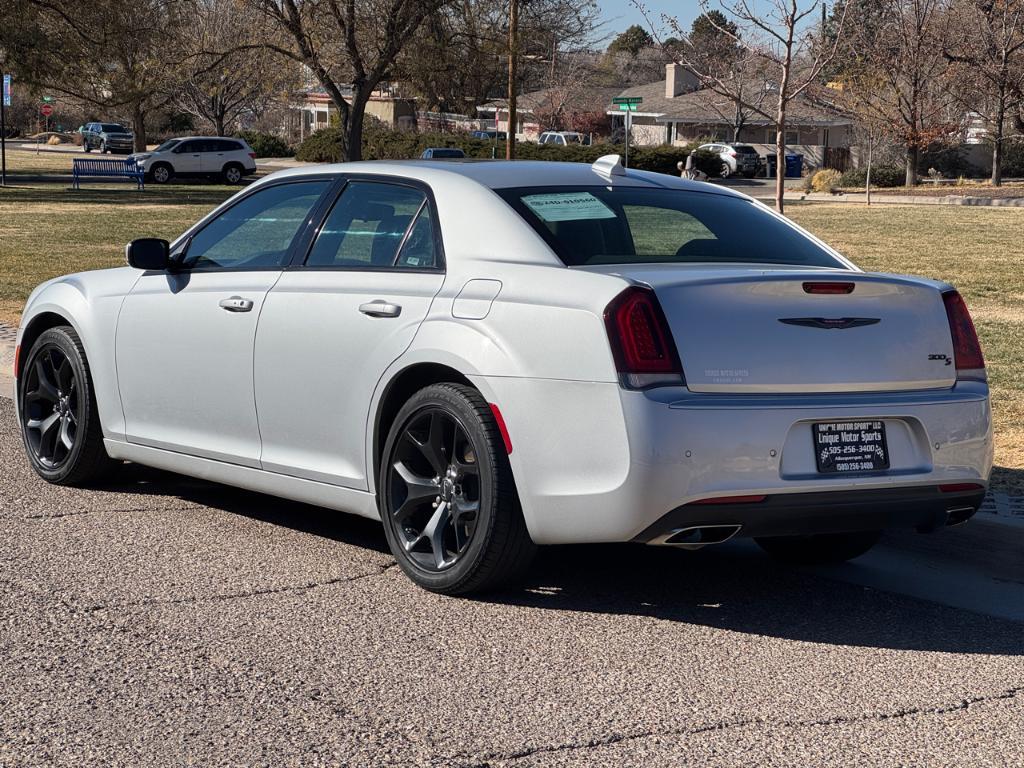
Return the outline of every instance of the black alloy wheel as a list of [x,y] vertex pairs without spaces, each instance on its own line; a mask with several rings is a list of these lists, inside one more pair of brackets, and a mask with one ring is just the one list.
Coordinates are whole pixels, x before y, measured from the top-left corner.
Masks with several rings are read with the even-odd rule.
[[117,464],[106,455],[86,358],[81,342],[72,328],[64,326],[47,330],[39,336],[26,357],[18,383],[20,420],[25,448],[33,468],[43,479],[56,484],[78,485],[99,479]]
[[61,348],[53,343],[37,350],[25,375],[23,403],[23,422],[28,446],[41,466],[51,470],[60,468],[69,458],[79,432],[81,413],[80,393],[71,362]]
[[516,578],[529,564],[535,549],[522,517],[503,440],[489,405],[474,388],[458,384],[434,384],[419,391],[401,408],[392,425],[383,454],[379,482],[381,514],[390,549],[406,574],[423,588],[447,594],[464,594],[498,587]]

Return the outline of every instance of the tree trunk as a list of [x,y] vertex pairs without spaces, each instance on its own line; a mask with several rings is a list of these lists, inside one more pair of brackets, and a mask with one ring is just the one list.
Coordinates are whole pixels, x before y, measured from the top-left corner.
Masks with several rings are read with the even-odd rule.
[[1002,156],[1005,116],[1005,90],[1001,85],[994,128],[995,132],[992,156],[991,179],[991,184],[996,187],[1001,186],[1002,177],[1001,172]]
[[506,160],[514,160],[516,156],[517,93],[518,37],[518,0],[510,0],[509,10],[508,73],[508,116],[509,120],[506,144]]
[[775,210],[782,214],[785,203],[785,102],[779,94],[778,113],[775,118],[776,127],[775,134]]
[[908,145],[906,149],[905,186],[912,187],[917,183],[917,169],[919,158],[919,147],[916,145]]
[[145,152],[147,147],[147,141],[145,123],[145,114],[141,105],[137,103],[133,106],[132,117],[132,127],[134,138],[134,152]]
[[869,136],[868,143],[867,170],[866,173],[866,203],[869,207],[871,204],[871,172],[872,166],[873,140]]
[[361,88],[357,89],[353,95],[353,100],[349,116],[349,124],[346,132],[348,149],[347,160],[352,161],[358,161],[362,159],[362,137],[366,105],[368,101],[373,87],[365,83]]

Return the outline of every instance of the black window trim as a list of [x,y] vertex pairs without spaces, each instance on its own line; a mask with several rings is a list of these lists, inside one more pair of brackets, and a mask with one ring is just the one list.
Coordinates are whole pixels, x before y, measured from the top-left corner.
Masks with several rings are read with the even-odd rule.
[[[446,260],[435,198],[429,185],[419,180],[406,177],[376,174],[346,173],[338,176],[340,183],[336,193],[330,193],[330,203],[324,206],[315,227],[310,230],[310,236],[305,244],[299,243],[286,270],[318,271],[412,273],[446,274]],[[324,224],[343,193],[351,182],[368,182],[410,187],[423,193],[430,211],[437,265],[433,267],[399,267],[396,262],[422,208],[412,218],[397,249],[391,266],[321,265],[311,265],[306,263]]]
[[172,254],[186,244],[190,244],[193,238],[219,217],[259,192],[275,187],[314,181],[325,181],[329,184],[311,208],[306,223],[300,226],[286,251],[285,256],[280,264],[269,266],[241,266],[235,267],[209,266],[180,266],[174,271],[194,273],[219,272],[252,272],[275,271],[280,272],[288,269],[293,262],[296,251],[313,224],[321,220],[325,200],[332,199],[334,190],[340,187],[336,174],[310,174],[299,176],[289,177],[270,183],[254,185],[252,189],[239,197],[226,207],[219,207],[195,224],[175,241]]

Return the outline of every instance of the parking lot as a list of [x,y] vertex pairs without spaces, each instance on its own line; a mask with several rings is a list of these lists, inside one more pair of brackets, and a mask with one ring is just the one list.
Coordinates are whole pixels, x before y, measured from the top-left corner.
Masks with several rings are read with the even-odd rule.
[[823,764],[1012,765],[1024,761],[1023,571],[1018,524],[982,522],[926,538],[900,534],[857,563],[828,571],[783,569],[743,542],[693,553],[631,546],[546,549],[525,587],[475,600],[445,598],[418,590],[395,568],[378,523],[135,467],[106,488],[86,491],[47,486],[32,474],[23,456],[10,400],[0,398],[0,527],[5,545],[0,556],[0,652],[5,683],[0,692],[0,765],[550,765],[764,765]]

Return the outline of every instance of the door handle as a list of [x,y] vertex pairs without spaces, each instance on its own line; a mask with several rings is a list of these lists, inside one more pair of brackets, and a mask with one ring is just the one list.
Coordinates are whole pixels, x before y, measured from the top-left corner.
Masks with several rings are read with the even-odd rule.
[[381,299],[359,305],[359,311],[371,317],[396,317],[400,315],[401,310],[401,306],[396,304],[386,302]]
[[253,300],[243,298],[239,296],[234,296],[220,300],[219,306],[229,312],[246,312],[251,311],[254,305]]

